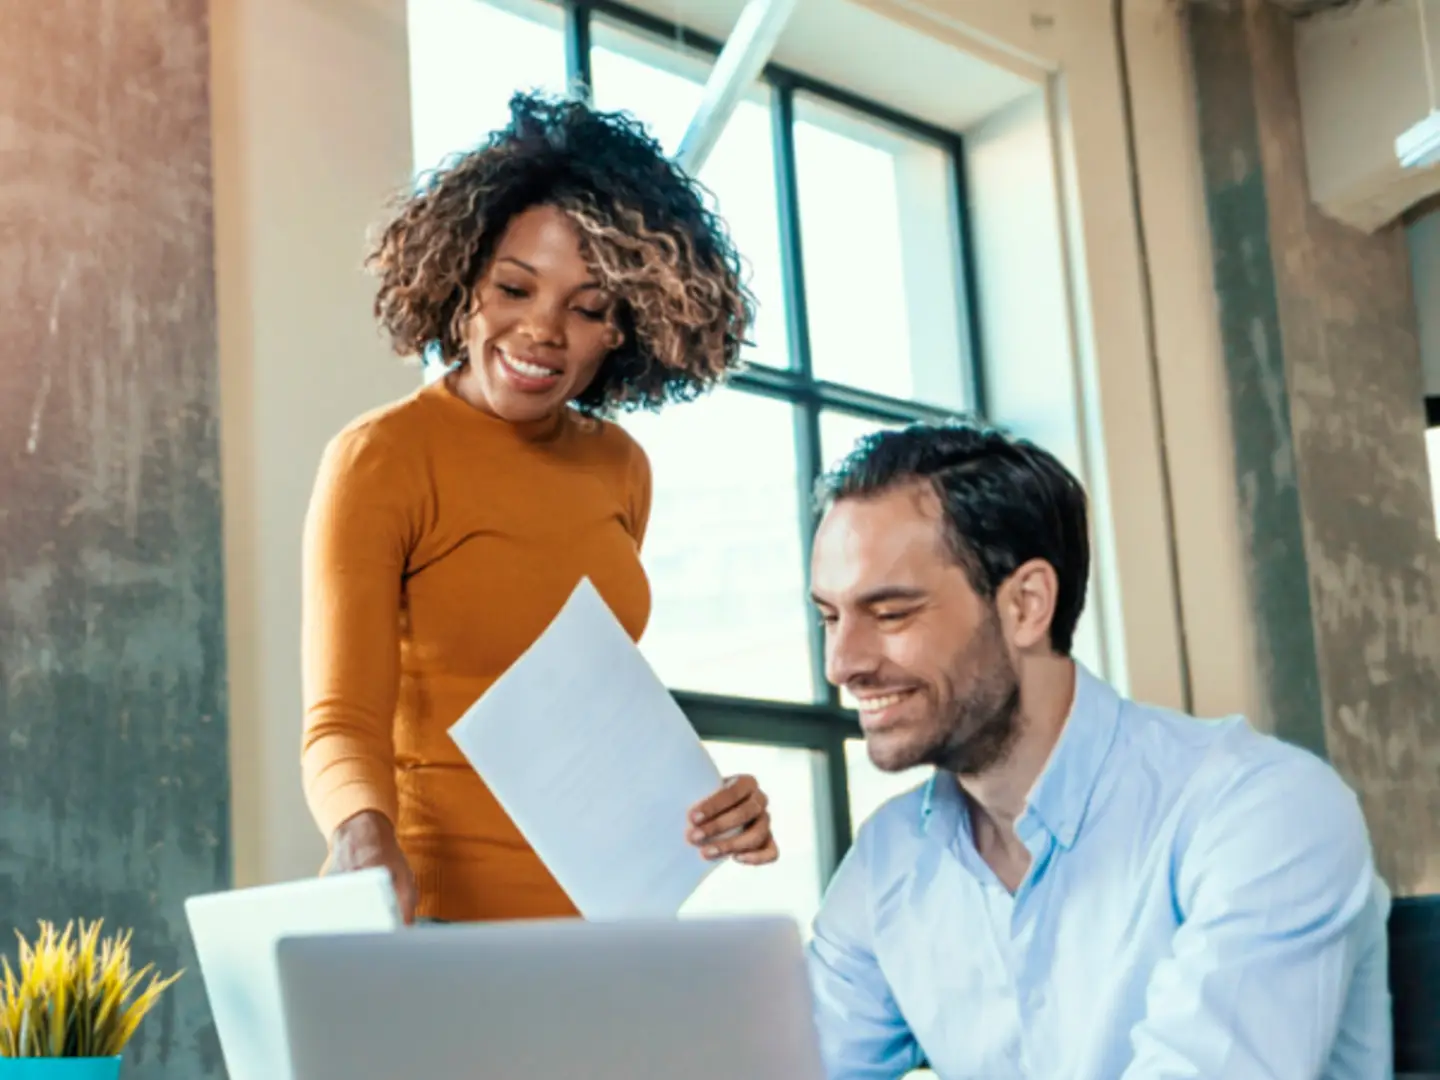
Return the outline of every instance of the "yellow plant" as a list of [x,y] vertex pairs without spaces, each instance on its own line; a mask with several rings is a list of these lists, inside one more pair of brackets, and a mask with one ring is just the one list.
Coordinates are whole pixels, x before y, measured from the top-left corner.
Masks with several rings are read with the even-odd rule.
[[[5,983],[0,988],[0,1058],[111,1057],[120,1054],[140,1023],[165,990],[180,977],[180,972],[164,980],[152,973],[153,965],[132,972],[129,932],[100,939],[101,923],[81,921],[77,930],[73,921],[59,934],[52,923],[41,921],[39,938],[32,944],[19,934],[18,978],[5,957],[0,958]],[[139,989],[149,975],[149,984]]]

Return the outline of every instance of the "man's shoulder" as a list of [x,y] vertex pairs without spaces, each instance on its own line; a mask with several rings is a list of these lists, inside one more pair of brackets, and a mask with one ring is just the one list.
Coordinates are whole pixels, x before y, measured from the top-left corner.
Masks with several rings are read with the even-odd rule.
[[1188,849],[1198,830],[1211,834],[1253,828],[1257,815],[1266,819],[1272,832],[1302,837],[1320,829],[1364,835],[1364,824],[1357,797],[1335,768],[1310,750],[1257,729],[1241,715],[1205,720],[1178,711],[1123,701],[1117,737],[1117,784],[1143,783],[1170,787],[1169,798],[1159,797],[1157,805],[1169,805],[1174,811],[1175,840],[1181,850]]
[[919,849],[925,842],[935,780],[933,772],[929,777],[917,780],[915,786],[889,798],[855,828],[854,839],[848,859],[864,866],[864,875],[873,884],[905,876],[914,868]]
[[1249,782],[1271,783],[1308,782],[1323,787],[1343,783],[1329,764],[1308,750],[1257,729],[1245,716],[1237,714],[1205,719],[1173,709],[1122,699],[1117,735],[1119,764],[1141,761],[1183,785],[1195,796]]
[[922,820],[929,797],[932,780],[928,777],[916,779],[914,786],[888,798],[862,822],[858,822],[857,837],[872,832],[892,834],[898,831],[914,831]]

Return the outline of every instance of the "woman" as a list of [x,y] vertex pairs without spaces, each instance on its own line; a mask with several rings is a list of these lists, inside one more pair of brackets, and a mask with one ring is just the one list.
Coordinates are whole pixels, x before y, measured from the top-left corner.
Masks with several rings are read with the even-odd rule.
[[[380,280],[375,312],[400,355],[438,353],[447,373],[406,399],[356,419],[326,449],[307,517],[304,552],[305,789],[313,815],[330,842],[329,871],[385,866],[392,872],[405,916],[458,921],[574,915],[576,910],[448,736],[448,728],[545,628],[582,577],[589,577],[630,634],[639,639],[651,602],[639,555],[650,509],[651,471],[642,449],[604,414],[695,398],[734,366],[752,311],[730,240],[689,181],[635,122],[574,102],[517,94],[510,124],[433,176],[400,206],[367,261]],[[777,857],[764,795],[751,777],[736,777],[675,825],[708,856],[759,865]]]

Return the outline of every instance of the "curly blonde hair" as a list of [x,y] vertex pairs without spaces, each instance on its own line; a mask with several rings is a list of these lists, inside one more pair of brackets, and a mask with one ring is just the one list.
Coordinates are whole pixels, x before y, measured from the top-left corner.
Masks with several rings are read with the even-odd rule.
[[444,363],[466,362],[464,332],[476,286],[510,220],[534,206],[553,205],[575,222],[585,257],[604,288],[617,297],[616,320],[625,342],[605,359],[592,383],[573,404],[587,414],[607,414],[694,399],[735,369],[755,309],[742,277],[741,262],[722,220],[706,206],[701,187],[672,163],[639,123],[624,114],[598,112],[581,101],[518,93],[510,102],[511,121],[475,149],[450,160],[407,195],[369,253],[365,264],[380,280],[374,312],[398,353],[408,357],[435,350]]

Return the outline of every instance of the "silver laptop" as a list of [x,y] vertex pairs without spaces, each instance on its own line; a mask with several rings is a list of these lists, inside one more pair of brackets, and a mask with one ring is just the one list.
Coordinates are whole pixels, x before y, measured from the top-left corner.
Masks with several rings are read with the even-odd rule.
[[782,919],[684,920],[657,922],[540,921],[416,928],[403,934],[290,939],[280,942],[277,953],[295,1080],[540,1080],[636,1080],[642,1078],[708,1080],[823,1080],[800,938],[794,922]]
[[321,878],[195,896],[186,901],[185,909],[230,1080],[291,1080],[292,1074],[275,960],[276,944],[285,936],[297,934],[340,934],[358,932],[395,932],[403,923],[389,874],[382,868]]

